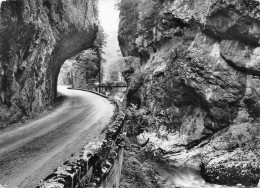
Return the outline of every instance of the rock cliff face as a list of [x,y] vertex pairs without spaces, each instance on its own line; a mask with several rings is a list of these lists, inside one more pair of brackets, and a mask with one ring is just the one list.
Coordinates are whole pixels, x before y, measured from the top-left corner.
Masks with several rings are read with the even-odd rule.
[[57,80],[60,68],[64,61],[80,52],[93,46],[93,43],[96,37],[97,28],[97,4],[96,0],[81,0],[77,1],[65,0],[12,0],[2,3],[1,9],[0,32],[0,68],[1,72],[0,79],[0,91],[1,95],[0,106],[0,127],[6,124],[14,122],[24,117],[32,116],[54,102],[56,91]]
[[[260,165],[259,161],[260,153],[260,128],[259,124],[260,108],[259,78],[260,74],[260,3],[256,0],[199,0],[195,1],[185,0],[148,0],[134,1],[123,0],[120,6],[120,25],[118,37],[122,53],[126,56],[135,56],[140,57],[142,65],[140,69],[135,71],[126,71],[126,75],[131,72],[133,77],[129,80],[128,99],[128,104],[134,103],[146,110],[149,118],[146,123],[145,135],[151,139],[152,132],[157,132],[156,136],[164,140],[164,144],[157,147],[155,142],[153,148],[163,149],[174,164],[181,166],[191,166],[200,170],[208,181],[221,184],[232,184],[241,183],[245,185],[257,184],[260,176]],[[166,136],[160,133],[162,129],[166,131]]]

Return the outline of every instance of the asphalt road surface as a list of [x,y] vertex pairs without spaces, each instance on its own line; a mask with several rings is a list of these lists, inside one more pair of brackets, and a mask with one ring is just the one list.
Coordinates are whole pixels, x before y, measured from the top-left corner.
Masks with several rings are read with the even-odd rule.
[[67,97],[61,106],[48,115],[39,119],[23,125],[9,128],[0,132],[0,184],[5,185],[9,188],[23,187],[26,188],[33,188],[45,177],[66,160],[72,158],[71,154],[74,152],[75,156],[82,146],[91,141],[97,140],[102,137],[100,134],[104,128],[109,122],[113,114],[114,106],[106,99],[94,94],[88,92],[73,90],[69,90],[64,87],[59,87],[58,91]]

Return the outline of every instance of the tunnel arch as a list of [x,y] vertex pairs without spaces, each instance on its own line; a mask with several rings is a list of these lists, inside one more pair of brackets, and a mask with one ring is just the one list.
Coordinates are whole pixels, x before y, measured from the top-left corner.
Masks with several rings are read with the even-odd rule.
[[[96,38],[97,30],[98,32],[98,28],[95,24],[95,26],[91,32],[90,31],[88,36],[85,32],[81,32],[76,35],[67,35],[61,42],[59,46],[57,46],[53,53],[54,55],[52,60],[50,61],[54,62],[50,64],[49,68],[50,76],[50,80],[52,81],[51,85],[51,89],[53,92],[51,95],[53,101],[57,95],[57,86],[58,76],[61,68],[65,61],[70,58],[76,55],[82,51],[93,47],[94,42]],[[94,36],[92,37],[88,37],[90,36]]]
[[[5,89],[0,85],[0,92],[4,99],[0,101],[0,111],[5,111],[6,113],[0,115],[0,127],[6,124],[18,121],[23,117],[29,117],[35,115],[54,102],[57,91],[57,81],[60,68],[65,61],[81,51],[92,47],[98,31],[98,21],[97,0],[84,0],[71,2],[71,0],[54,0],[50,1],[42,0],[16,0],[14,1],[7,1],[2,3],[0,17],[0,67],[2,68],[0,78],[0,84],[3,76],[5,79]],[[13,8],[14,3],[16,8]]]

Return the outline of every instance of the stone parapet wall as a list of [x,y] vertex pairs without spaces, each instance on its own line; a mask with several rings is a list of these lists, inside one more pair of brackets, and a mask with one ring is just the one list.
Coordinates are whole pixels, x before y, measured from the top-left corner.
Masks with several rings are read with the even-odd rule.
[[119,181],[121,172],[121,168],[123,159],[123,151],[125,134],[123,133],[123,129],[125,114],[122,109],[122,106],[116,101],[111,101],[117,105],[117,115],[114,120],[110,125],[105,128],[103,132],[106,132],[106,139],[102,142],[93,142],[89,143],[84,147],[82,149],[79,156],[74,159],[70,161],[66,161],[63,165],[59,166],[54,172],[44,179],[40,186],[36,188],[74,188],[97,187],[119,187]]

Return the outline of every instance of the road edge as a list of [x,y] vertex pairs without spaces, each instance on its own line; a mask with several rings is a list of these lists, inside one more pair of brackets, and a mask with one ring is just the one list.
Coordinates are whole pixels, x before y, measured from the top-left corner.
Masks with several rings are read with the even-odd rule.
[[105,132],[105,139],[101,142],[91,142],[81,149],[80,156],[75,159],[70,161],[66,161],[63,165],[59,166],[54,172],[45,178],[37,188],[51,188],[56,187],[61,188],[69,186],[74,186],[72,187],[81,186],[95,187],[106,186],[119,187],[119,183],[123,158],[124,146],[125,141],[124,124],[125,119],[126,115],[123,109],[123,104],[116,100],[112,99],[107,96],[94,91],[78,88],[72,88],[68,87],[68,89],[79,90],[89,92],[100,96],[106,98],[115,105],[115,113],[110,122],[103,130],[101,134]]

